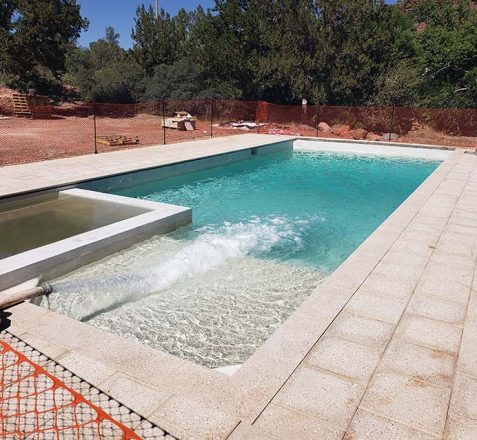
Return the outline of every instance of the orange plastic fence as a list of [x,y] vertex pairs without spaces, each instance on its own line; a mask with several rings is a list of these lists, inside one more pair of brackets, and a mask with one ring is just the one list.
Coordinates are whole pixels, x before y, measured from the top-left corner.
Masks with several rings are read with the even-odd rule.
[[[315,105],[284,106],[259,101],[207,100],[173,100],[122,104],[76,102],[58,105],[41,103],[30,103],[31,118],[19,117],[14,114],[13,107],[0,102],[0,166],[20,163],[148,146],[152,146],[247,133],[278,134],[312,137],[340,137],[346,139],[363,139],[365,131],[367,140],[386,140],[386,134],[392,133],[403,142],[456,146],[475,148],[477,144],[477,109],[435,109],[383,106],[370,106],[364,107]],[[175,130],[163,127],[165,118],[173,116],[178,111],[186,111],[196,118],[195,129],[190,131]],[[107,138],[122,138],[124,142],[110,144],[96,141]],[[361,134],[349,133],[359,129]],[[322,125],[331,129],[319,130]]]
[[0,438],[5,439],[57,440],[110,439],[124,440],[141,439],[131,429],[116,421],[104,411],[90,402],[37,364],[31,361],[24,355],[14,349],[8,344],[0,340]]

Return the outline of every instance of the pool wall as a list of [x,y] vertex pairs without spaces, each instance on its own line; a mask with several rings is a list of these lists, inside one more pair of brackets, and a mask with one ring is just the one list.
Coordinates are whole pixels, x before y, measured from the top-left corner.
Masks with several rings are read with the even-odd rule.
[[449,157],[453,150],[445,147],[425,147],[418,145],[410,145],[406,144],[398,145],[381,144],[373,142],[346,142],[342,140],[302,139],[298,139],[294,141],[293,149],[297,151],[310,152],[319,152],[342,153],[358,155],[377,155],[385,157],[394,157],[439,160],[443,161]]
[[257,156],[261,156],[282,151],[293,150],[293,141],[285,141],[257,147],[253,147],[234,152],[215,155],[207,157],[139,171],[104,178],[86,182],[78,185],[79,188],[97,191],[110,191],[172,177],[186,174],[211,168],[251,159]]

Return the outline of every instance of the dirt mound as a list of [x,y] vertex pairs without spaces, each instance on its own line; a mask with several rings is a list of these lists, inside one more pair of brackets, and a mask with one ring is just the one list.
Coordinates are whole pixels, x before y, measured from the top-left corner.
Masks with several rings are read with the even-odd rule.
[[1,84],[0,85],[0,99],[5,98],[12,98],[13,94],[15,91]]
[[9,115],[13,114],[13,96],[14,90],[8,88],[0,84],[0,115]]

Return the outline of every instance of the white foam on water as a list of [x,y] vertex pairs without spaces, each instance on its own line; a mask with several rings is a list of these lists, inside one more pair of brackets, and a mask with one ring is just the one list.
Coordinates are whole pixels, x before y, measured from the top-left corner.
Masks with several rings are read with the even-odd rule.
[[[50,306],[58,299],[62,304],[60,309],[76,319],[85,320],[119,305],[139,300],[151,294],[166,290],[175,284],[211,271],[239,258],[268,254],[276,245],[291,244],[296,248],[302,246],[300,231],[307,223],[302,221],[299,228],[292,222],[282,217],[271,216],[264,219],[254,217],[248,221],[234,224],[225,222],[221,227],[209,226],[198,230],[199,236],[191,241],[177,241],[162,237],[155,238],[154,243],[163,255],[151,255],[147,244],[144,251],[137,247],[131,251],[137,259],[137,253],[143,256],[129,266],[127,257],[122,259],[123,271],[113,269],[116,264],[115,257],[111,257],[101,272],[102,276],[97,277],[81,269],[86,276],[70,277],[53,284],[55,293],[50,300]],[[68,302],[61,301],[60,297],[68,297]]]
[[316,222],[316,218],[298,221],[276,216],[270,216],[263,218],[255,217],[243,222],[208,226],[193,232],[192,240],[176,240],[166,236],[159,236],[76,271],[52,283],[56,292],[49,297],[49,308],[71,317],[85,321],[92,325],[213,368],[243,363],[255,350],[307,297],[324,275],[313,268],[299,266],[266,258],[270,253],[302,249],[302,237],[308,227]]

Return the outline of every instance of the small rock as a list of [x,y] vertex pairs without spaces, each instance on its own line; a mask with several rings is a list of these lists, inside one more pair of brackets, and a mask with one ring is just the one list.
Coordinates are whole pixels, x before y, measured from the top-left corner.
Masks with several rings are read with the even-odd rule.
[[357,128],[359,129],[354,129],[350,131],[351,136],[356,140],[365,140],[368,133],[365,129]]
[[383,133],[381,140],[384,141],[395,141],[399,139],[399,135],[395,133],[385,133],[384,135]]
[[375,141],[380,141],[382,138],[382,136],[373,132],[369,132],[366,137],[366,140]]
[[318,130],[322,132],[329,133],[331,132],[331,127],[325,122],[320,122],[318,125]]
[[350,134],[349,133],[351,129],[352,128],[348,125],[345,125],[337,124],[339,125],[335,125],[331,128],[331,132],[336,135],[339,136],[343,136],[344,133]]
[[353,134],[352,136],[351,131],[345,131],[339,136],[342,138],[346,139],[350,139],[350,140],[354,139]]

